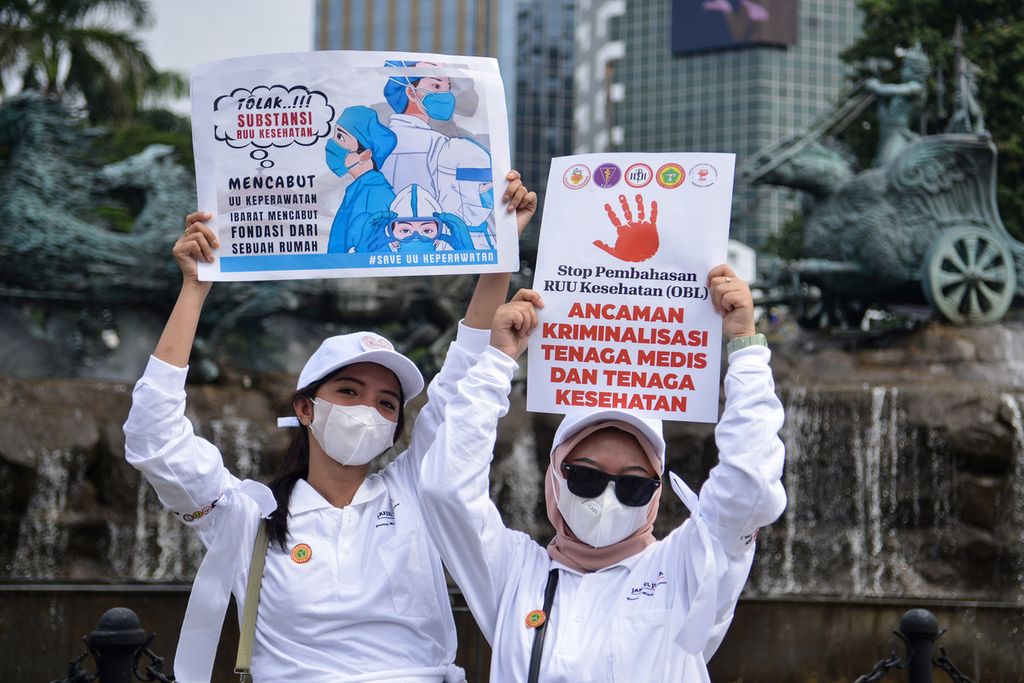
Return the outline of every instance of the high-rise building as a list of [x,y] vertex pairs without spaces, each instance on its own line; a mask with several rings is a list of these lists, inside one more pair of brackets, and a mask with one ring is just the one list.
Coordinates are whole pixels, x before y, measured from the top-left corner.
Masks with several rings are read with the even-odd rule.
[[[516,67],[516,121],[513,160],[527,184],[538,192],[539,200],[543,200],[551,158],[571,154],[573,143],[573,129],[574,10],[575,0],[518,0]],[[533,231],[531,242],[535,241],[538,231]]]
[[315,8],[315,48],[319,50],[365,50],[421,52],[496,57],[501,68],[509,116],[510,129],[514,132],[516,50],[514,29],[516,18],[515,3],[496,0],[317,0]]
[[[860,16],[852,0],[674,0],[578,0],[576,20],[576,58],[575,151],[686,151],[735,152],[738,166],[756,152],[808,125],[831,108],[848,83],[848,71],[839,54],[855,40],[860,30]],[[737,186],[733,212],[732,237],[757,247],[792,216],[798,208],[791,190]]]
[[318,0],[316,6],[315,47],[321,49],[394,50],[497,57],[502,74],[508,108],[513,166],[520,170],[526,183],[542,195],[551,157],[572,153],[572,81],[574,43],[573,24],[575,0]]
[[498,0],[317,0],[315,18],[315,45],[317,49],[396,50],[499,57],[503,25],[515,15]]

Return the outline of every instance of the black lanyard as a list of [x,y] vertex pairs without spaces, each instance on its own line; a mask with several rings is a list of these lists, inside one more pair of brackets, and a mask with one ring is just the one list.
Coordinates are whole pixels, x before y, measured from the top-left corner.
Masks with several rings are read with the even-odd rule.
[[543,609],[545,620],[535,631],[535,636],[532,648],[528,678],[528,683],[538,683],[539,673],[543,650],[543,646],[546,630],[551,619],[551,612],[558,581],[559,571],[553,567],[549,573],[546,585]]

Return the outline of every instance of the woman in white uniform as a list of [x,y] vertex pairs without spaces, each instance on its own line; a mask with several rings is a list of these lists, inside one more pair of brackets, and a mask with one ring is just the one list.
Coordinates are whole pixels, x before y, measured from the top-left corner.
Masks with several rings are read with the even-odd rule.
[[[240,481],[228,472],[215,445],[195,435],[185,412],[187,365],[202,307],[211,283],[197,280],[197,260],[212,261],[216,235],[202,221],[211,215],[197,212],[186,218],[186,231],[172,250],[184,274],[180,295],[144,374],[135,387],[131,412],[125,425],[127,461],[145,474],[164,504],[197,532],[208,549],[192,589],[174,663],[178,683],[208,682],[230,593],[243,606],[257,530],[265,524],[269,545],[260,584],[251,669],[254,682],[299,681],[311,683],[370,681],[433,682],[464,680],[454,663],[456,635],[443,571],[437,553],[422,528],[417,489],[421,461],[443,417],[443,410],[457,383],[487,344],[493,313],[507,294],[508,274],[481,275],[456,339],[413,426],[409,449],[381,471],[369,475],[370,461],[390,447],[401,432],[406,402],[420,392],[424,384],[418,369],[383,337],[366,331],[326,339],[303,368],[292,403],[299,429],[281,470],[268,487],[253,481]],[[536,209],[536,195],[525,188],[513,170],[503,197],[509,211],[516,211],[521,232]]]
[[556,535],[546,549],[524,534],[506,528],[488,494],[488,473],[499,418],[507,412],[512,375],[537,320],[534,307],[543,305],[538,293],[524,289],[496,313],[489,347],[467,373],[446,408],[444,422],[423,463],[420,492],[426,526],[493,650],[491,681],[542,681],[546,683],[605,681],[647,683],[662,681],[707,682],[707,663],[724,636],[751,565],[757,529],[776,520],[786,505],[781,481],[785,449],[777,435],[784,419],[768,363],[770,354],[762,335],[755,335],[750,289],[725,265],[709,273],[710,293],[730,338],[725,409],[715,433],[720,459],[698,496],[672,474],[671,485],[690,510],[690,518],[660,541],[651,534],[661,490],[665,448],[660,422],[615,410],[567,415],[557,431],[545,480],[547,511]]

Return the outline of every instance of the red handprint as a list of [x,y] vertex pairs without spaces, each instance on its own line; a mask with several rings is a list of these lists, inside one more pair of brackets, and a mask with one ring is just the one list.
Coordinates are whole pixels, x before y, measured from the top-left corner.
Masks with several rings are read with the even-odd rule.
[[626,225],[622,224],[609,203],[603,205],[610,220],[617,230],[617,239],[613,248],[601,240],[595,240],[593,244],[618,259],[629,262],[640,262],[648,260],[657,253],[660,243],[656,224],[658,212],[657,202],[652,200],[650,220],[645,222],[645,211],[642,194],[635,197],[637,205],[637,220],[633,221],[633,216],[625,195],[618,195]]

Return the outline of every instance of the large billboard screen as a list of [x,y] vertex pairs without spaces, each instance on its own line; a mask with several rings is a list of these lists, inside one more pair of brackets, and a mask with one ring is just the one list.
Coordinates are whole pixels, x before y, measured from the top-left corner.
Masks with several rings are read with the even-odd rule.
[[777,45],[782,46],[795,44],[797,36],[797,0],[673,0],[672,15],[672,49],[674,54],[686,54],[714,50],[729,49],[753,45]]

